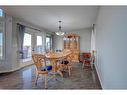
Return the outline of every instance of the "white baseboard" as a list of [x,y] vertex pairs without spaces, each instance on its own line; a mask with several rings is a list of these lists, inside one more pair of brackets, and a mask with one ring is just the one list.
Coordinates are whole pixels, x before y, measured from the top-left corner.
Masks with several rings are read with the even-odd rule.
[[100,82],[102,89],[104,89],[101,76],[98,70],[98,68],[95,63],[95,68]]

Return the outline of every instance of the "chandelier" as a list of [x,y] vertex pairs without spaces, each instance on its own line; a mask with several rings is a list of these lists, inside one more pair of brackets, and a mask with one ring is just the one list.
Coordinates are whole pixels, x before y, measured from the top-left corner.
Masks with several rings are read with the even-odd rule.
[[60,31],[55,32],[56,34],[56,35],[60,36],[64,35],[64,32],[61,31],[61,27],[62,29],[61,24],[62,21],[59,21],[59,28],[58,26],[59,30]]

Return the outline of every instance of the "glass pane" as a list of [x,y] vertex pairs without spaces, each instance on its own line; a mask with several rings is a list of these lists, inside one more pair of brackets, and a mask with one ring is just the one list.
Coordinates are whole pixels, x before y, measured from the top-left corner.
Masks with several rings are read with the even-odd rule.
[[42,51],[42,37],[41,36],[37,36],[37,52],[41,53]]
[[24,35],[23,48],[23,59],[30,58],[31,56],[31,34],[25,33]]
[[0,22],[0,59],[4,58],[3,57],[3,28],[4,26],[2,22]]
[[46,50],[50,50],[51,49],[50,45],[51,47],[51,38],[50,37],[46,37]]
[[0,17],[3,17],[3,11],[4,10],[0,9]]
[[24,46],[31,46],[31,35],[27,33],[25,33],[24,36]]
[[3,52],[3,34],[0,30],[0,59],[2,59],[3,54],[2,50]]
[[41,36],[37,36],[37,45],[42,45],[42,37]]

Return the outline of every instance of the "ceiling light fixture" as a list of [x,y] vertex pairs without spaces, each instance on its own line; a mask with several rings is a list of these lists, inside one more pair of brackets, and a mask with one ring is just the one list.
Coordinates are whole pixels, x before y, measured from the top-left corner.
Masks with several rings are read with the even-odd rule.
[[61,27],[62,29],[61,24],[62,21],[59,21],[59,28],[58,26],[59,30],[60,31],[56,32],[55,31],[56,35],[61,36],[65,35],[63,34],[65,33],[61,31]]

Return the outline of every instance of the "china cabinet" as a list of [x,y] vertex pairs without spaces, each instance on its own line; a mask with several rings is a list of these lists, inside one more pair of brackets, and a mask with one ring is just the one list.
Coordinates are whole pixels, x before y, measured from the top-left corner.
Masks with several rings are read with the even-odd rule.
[[63,39],[64,43],[63,41],[64,47],[63,45],[64,49],[68,49],[71,50],[72,53],[71,56],[73,62],[79,62],[79,55],[80,47],[80,43],[79,39],[80,39],[79,35],[75,34],[71,34],[73,33],[64,35]]

